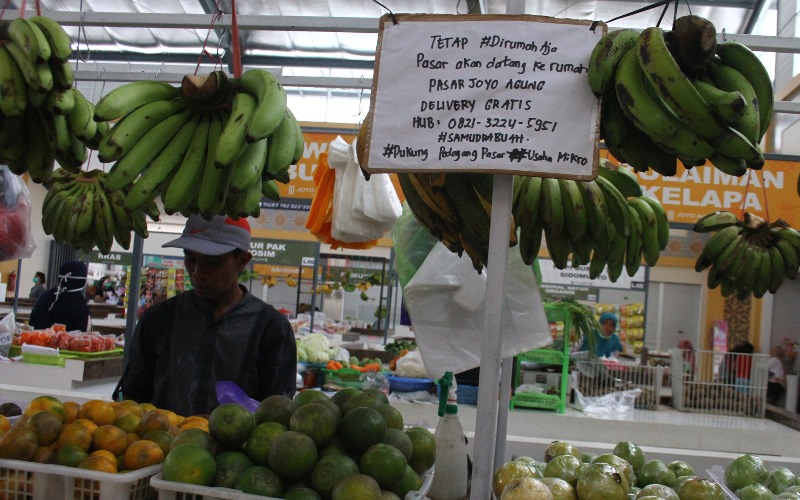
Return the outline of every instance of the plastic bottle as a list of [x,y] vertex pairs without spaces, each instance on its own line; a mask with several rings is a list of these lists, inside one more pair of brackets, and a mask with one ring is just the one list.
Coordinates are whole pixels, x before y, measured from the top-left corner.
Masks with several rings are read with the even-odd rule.
[[457,414],[456,384],[453,378],[452,372],[447,372],[438,382],[440,387],[439,402],[439,412],[440,420],[435,432],[436,444],[436,461],[433,480],[427,497],[433,500],[461,500],[467,496],[468,475],[467,456],[467,449],[464,432]]

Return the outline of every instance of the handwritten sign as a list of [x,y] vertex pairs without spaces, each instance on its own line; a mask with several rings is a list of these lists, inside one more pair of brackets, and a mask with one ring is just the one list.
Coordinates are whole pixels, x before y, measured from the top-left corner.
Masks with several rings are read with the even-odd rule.
[[365,168],[372,172],[429,171],[434,170],[530,174],[578,179],[593,179],[597,167],[599,102],[589,88],[586,75],[591,52],[602,34],[602,30],[589,31],[590,22],[529,16],[484,15],[398,15],[396,25],[388,15],[381,18],[375,75],[372,94],[372,123],[369,131]]

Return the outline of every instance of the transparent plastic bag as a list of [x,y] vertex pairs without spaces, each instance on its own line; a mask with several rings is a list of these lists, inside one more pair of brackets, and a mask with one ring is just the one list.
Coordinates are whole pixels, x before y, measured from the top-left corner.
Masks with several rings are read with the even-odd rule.
[[0,322],[0,356],[8,357],[16,326],[15,321],[15,316],[13,312],[9,312]]
[[601,396],[593,397],[584,396],[575,386],[574,390],[575,396],[575,402],[573,406],[585,413],[601,415],[610,415],[631,412],[634,410],[635,400],[642,391],[640,388],[628,390],[612,392]]
[[395,265],[398,273],[398,277],[401,287],[405,288],[408,283],[413,277],[437,242],[436,238],[420,225],[407,203],[403,203],[403,211],[400,217],[395,223],[392,229],[393,246],[395,251]]
[[31,230],[31,206],[29,193],[27,187],[20,177],[12,173],[4,164],[0,169],[0,262],[30,257],[36,247],[33,238]]

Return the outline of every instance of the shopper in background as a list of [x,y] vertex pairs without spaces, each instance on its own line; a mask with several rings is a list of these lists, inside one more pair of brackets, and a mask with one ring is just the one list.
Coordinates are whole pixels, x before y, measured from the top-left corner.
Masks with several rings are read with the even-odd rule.
[[90,316],[84,293],[86,285],[87,268],[84,262],[78,261],[71,261],[62,265],[59,270],[57,286],[45,292],[38,300],[31,312],[29,324],[37,329],[48,328],[57,323],[66,325],[66,331],[87,331]]
[[[618,355],[623,348],[620,338],[616,333],[617,317],[612,313],[607,311],[601,314],[599,321],[601,327],[601,331],[595,330],[594,333],[593,351],[597,357],[610,357]],[[581,347],[581,351],[588,351],[590,344],[589,339],[584,338]]]
[[252,257],[249,248],[251,235],[249,225],[244,218],[235,220],[218,216],[209,221],[193,214],[188,220],[181,237],[162,246],[184,249],[185,263],[193,288],[146,310],[137,325],[132,338],[126,345],[126,367],[119,387],[123,398],[150,403],[182,415],[209,414],[218,404],[215,390],[218,381],[233,381],[251,398],[260,401],[271,395],[282,394],[293,398],[296,385],[296,346],[293,330],[288,320],[271,306],[256,298],[237,280]]
[[29,298],[33,299],[37,299],[41,297],[46,291],[46,278],[44,272],[36,272],[32,281],[34,284],[29,293]]
[[767,398],[768,404],[777,406],[786,389],[785,373],[783,363],[784,351],[783,347],[779,344],[774,346],[770,349],[770,357],[767,364],[768,370],[768,377]]
[[754,351],[754,347],[750,342],[746,341],[733,348],[732,351],[738,353],[735,360],[736,372],[736,390],[745,394],[749,394],[752,362],[752,355]]

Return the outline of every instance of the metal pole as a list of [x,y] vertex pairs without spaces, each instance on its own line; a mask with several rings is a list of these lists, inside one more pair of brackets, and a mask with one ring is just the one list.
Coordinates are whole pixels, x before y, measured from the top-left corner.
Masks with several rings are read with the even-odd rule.
[[310,312],[311,316],[310,323],[310,333],[313,333],[315,315],[316,303],[316,291],[318,279],[318,273],[320,257],[320,245],[317,245],[316,248],[314,261],[313,274],[313,283],[311,293],[312,294],[310,304],[311,311]]
[[497,432],[496,448],[494,457],[495,469],[501,464],[505,462],[507,426],[508,422],[508,410],[510,403],[512,381],[513,365],[513,358],[503,358],[501,366],[501,375]]
[[[505,442],[505,435],[498,437],[498,403],[500,383],[502,336],[502,321],[504,310],[504,291],[509,248],[508,237],[510,230],[510,221],[513,179],[513,175],[494,175],[490,237],[484,317],[484,334],[481,349],[481,363],[474,449],[482,451],[476,454],[473,466],[470,500],[485,500],[492,495],[492,476],[495,469],[495,455],[496,441],[501,439]],[[506,401],[505,412],[509,408]]]
[[21,277],[21,269],[22,259],[17,259],[16,282],[15,281],[14,300],[13,309],[14,317],[16,318],[18,314],[19,293]]
[[128,347],[132,339],[137,319],[139,298],[141,282],[141,271],[143,263],[143,238],[134,232],[133,244],[131,274],[130,280],[127,285],[128,300],[126,312],[126,327],[124,335],[125,342],[124,359],[124,365],[127,365],[129,354]]

